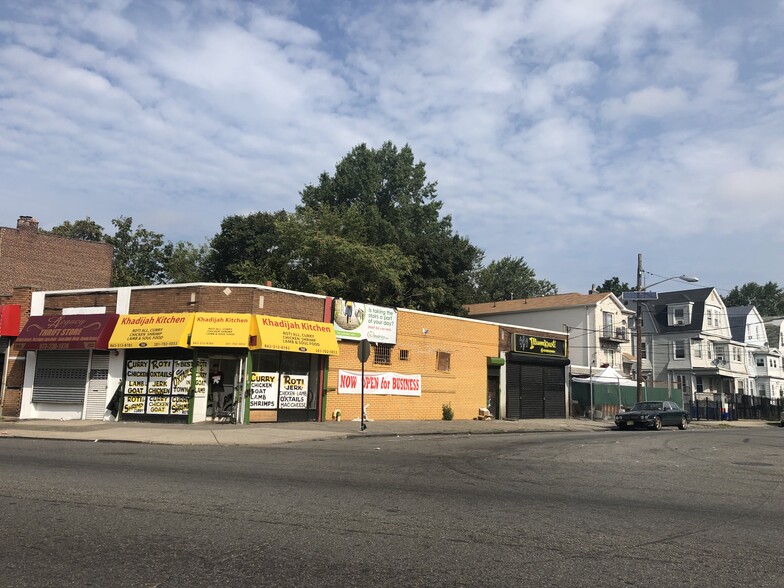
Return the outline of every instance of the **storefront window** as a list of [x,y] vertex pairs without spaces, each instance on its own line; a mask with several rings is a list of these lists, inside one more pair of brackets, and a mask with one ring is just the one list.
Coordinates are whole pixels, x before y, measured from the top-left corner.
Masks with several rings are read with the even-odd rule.
[[279,370],[279,366],[281,353],[277,351],[263,350],[252,352],[252,363],[254,371],[263,372],[276,372]]
[[[318,357],[310,354],[260,350],[252,352],[251,394],[250,407],[251,411],[277,411],[277,420],[303,420],[307,417],[306,409],[315,409],[317,405],[317,385]],[[251,416],[251,422],[255,417]]]

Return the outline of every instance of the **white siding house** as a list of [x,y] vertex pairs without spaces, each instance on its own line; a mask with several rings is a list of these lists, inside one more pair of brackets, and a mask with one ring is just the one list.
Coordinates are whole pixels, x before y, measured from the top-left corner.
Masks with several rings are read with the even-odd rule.
[[465,306],[471,318],[513,325],[557,331],[566,331],[568,335],[568,353],[572,374],[589,374],[591,369],[598,374],[601,366],[610,367],[627,374],[634,360],[632,353],[629,323],[634,314],[613,293],[596,293],[588,294],[570,293],[549,296],[474,304]]

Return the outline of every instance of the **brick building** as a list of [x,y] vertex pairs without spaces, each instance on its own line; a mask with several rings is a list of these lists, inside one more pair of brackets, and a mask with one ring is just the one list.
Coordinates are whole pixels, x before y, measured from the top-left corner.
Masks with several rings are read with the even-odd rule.
[[[566,334],[410,310],[379,307],[265,286],[238,284],[180,284],[33,293],[29,328],[21,333],[15,346],[27,355],[22,398],[21,418],[105,418],[108,401],[116,399],[120,419],[195,422],[218,416],[227,401],[241,423],[331,419],[339,412],[344,420],[360,417],[360,393],[364,393],[368,417],[376,420],[441,419],[443,405],[450,405],[456,419],[474,419],[485,406],[496,417],[538,418],[566,416]],[[362,338],[373,343],[365,366],[366,386],[361,386],[362,367],[357,351]],[[212,389],[213,377],[221,381],[219,394]]]
[[[21,310],[21,324],[23,328],[30,313],[30,294],[38,290],[60,290],[78,288],[107,287],[111,284],[113,247],[109,244],[71,239],[39,232],[38,222],[30,216],[20,216],[16,228],[0,227],[0,305],[19,305]],[[0,342],[0,416],[19,416],[22,382],[24,370],[24,354],[15,353],[10,339]]]
[[[399,420],[442,419],[442,405],[450,405],[457,420],[477,417],[479,408],[488,406],[487,392],[488,358],[498,357],[498,326],[470,319],[403,309],[397,309],[396,339],[394,344],[374,343],[365,366],[366,378],[377,378],[382,374],[387,375],[390,385],[384,390],[366,386],[365,404],[368,418],[380,420]],[[360,400],[356,395],[355,387],[341,385],[341,380],[361,373],[362,365],[357,356],[357,342],[342,340],[340,344],[340,355],[331,359],[326,398],[326,414],[333,419],[337,410],[343,419],[354,419],[360,417]],[[413,385],[395,387],[395,378],[405,383],[407,377],[414,377]]]

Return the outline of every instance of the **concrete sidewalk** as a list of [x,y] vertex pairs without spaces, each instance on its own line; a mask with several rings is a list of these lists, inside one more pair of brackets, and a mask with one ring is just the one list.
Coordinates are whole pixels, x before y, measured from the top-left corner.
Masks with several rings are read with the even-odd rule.
[[[616,429],[612,421],[592,421],[585,419],[549,419],[474,421],[466,420],[442,421],[368,421],[366,431],[360,432],[360,423],[356,421],[340,422],[322,422],[272,423],[241,425],[208,422],[190,425],[84,420],[25,420],[1,419],[0,424],[0,437],[16,437],[101,442],[128,442],[181,445],[248,446],[263,446],[293,442],[355,437],[433,435],[463,435],[544,432],[602,432]],[[777,422],[755,421],[692,421],[691,428],[753,428],[777,426]]]

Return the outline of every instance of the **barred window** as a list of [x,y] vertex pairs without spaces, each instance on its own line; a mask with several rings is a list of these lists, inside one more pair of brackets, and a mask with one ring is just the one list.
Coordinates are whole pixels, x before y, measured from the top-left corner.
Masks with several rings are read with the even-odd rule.
[[391,365],[391,353],[392,345],[386,344],[376,344],[374,350],[374,365]]
[[399,352],[399,357],[400,361],[408,361],[409,359],[409,350],[405,349],[400,349]]
[[442,352],[438,351],[437,354],[437,371],[450,371],[451,354],[447,352]]

